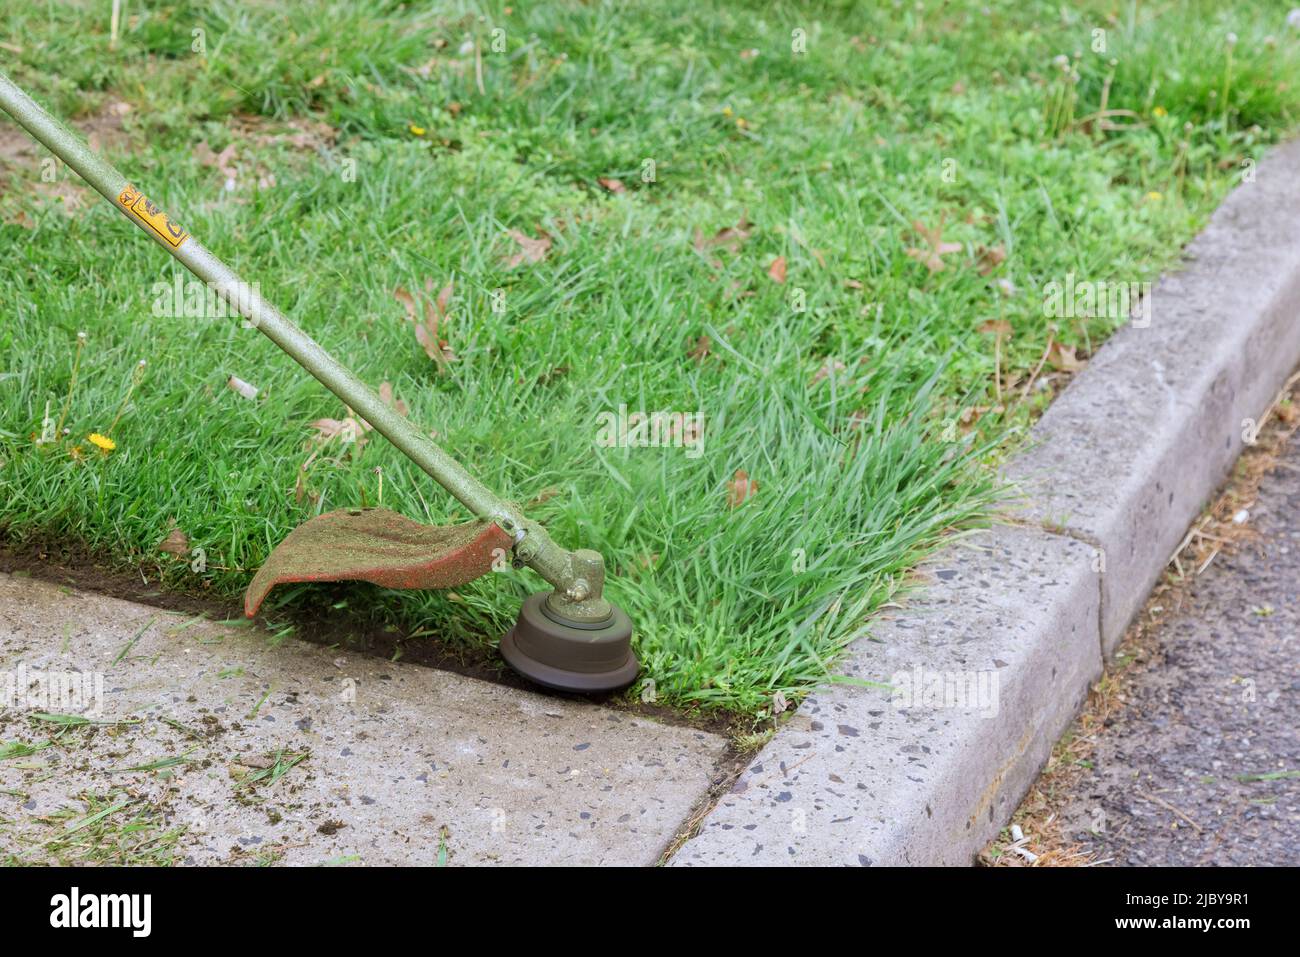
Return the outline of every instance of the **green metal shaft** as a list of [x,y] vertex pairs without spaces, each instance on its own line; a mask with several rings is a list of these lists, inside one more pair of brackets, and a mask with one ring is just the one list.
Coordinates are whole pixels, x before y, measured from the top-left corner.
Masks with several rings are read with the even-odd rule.
[[380,399],[376,393],[263,298],[224,263],[181,228],[121,174],[0,72],[0,107],[190,271],[296,361],[477,516],[495,522],[516,539],[516,555],[557,589],[557,599],[591,607],[593,617],[601,617],[603,570],[592,570],[592,552],[571,553],[557,546],[542,527],[488,489],[412,423]]

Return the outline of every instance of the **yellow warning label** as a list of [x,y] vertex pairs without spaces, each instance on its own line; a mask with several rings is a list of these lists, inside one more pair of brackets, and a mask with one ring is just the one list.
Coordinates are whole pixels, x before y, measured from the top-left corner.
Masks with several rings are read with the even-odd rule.
[[117,196],[117,203],[154,232],[164,241],[173,247],[179,247],[189,237],[189,233],[171,219],[151,200],[133,185],[129,185]]

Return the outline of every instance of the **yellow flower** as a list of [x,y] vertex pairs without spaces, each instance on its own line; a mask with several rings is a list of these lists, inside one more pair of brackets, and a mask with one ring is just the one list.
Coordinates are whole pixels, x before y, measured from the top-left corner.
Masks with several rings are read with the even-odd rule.
[[116,444],[112,439],[97,433],[93,433],[88,436],[88,440],[106,454],[116,449]]
[[1146,194],[1146,199],[1153,202],[1158,202],[1163,198],[1162,193],[1155,191],[1151,191]]
[[729,117],[733,114],[732,108],[729,106],[725,106],[722,111],[723,115]]
[[409,129],[414,136],[421,137],[426,134],[426,129],[422,127],[410,124]]
[[1154,116],[1159,117],[1163,117],[1167,115],[1167,111],[1162,106],[1156,106],[1153,111]]

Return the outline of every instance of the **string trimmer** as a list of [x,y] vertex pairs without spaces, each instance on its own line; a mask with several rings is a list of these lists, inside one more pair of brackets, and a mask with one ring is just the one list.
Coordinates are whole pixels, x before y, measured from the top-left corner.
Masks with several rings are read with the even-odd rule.
[[459,463],[264,299],[142,191],[0,73],[0,107],[130,220],[470,510],[477,520],[449,527],[427,527],[390,511],[376,508],[343,509],[319,515],[292,531],[273,551],[246,591],[245,612],[251,618],[274,585],[289,582],[362,580],[393,588],[444,588],[463,584],[488,573],[503,558],[536,571],[553,589],[527,598],[512,629],[500,641],[501,656],[518,672],[545,687],[578,692],[607,691],[627,686],[639,670],[631,648],[632,624],[624,612],[604,598],[605,571],[602,556],[591,549],[565,550],[553,541],[543,527],[479,482]]

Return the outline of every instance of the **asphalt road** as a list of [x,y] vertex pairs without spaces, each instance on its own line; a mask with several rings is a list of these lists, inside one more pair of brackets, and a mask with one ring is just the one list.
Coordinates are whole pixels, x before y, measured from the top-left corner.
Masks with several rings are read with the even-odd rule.
[[1300,439],[1297,435],[1262,485],[1248,521],[1261,535],[1231,556],[1220,555],[1197,579],[1188,601],[1155,632],[1156,653],[1133,673],[1126,703],[1098,738],[1093,772],[1078,779],[1061,808],[1065,833],[1098,858],[1119,865],[1300,865]]

